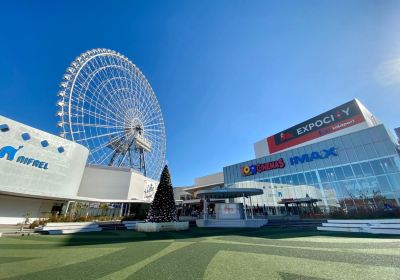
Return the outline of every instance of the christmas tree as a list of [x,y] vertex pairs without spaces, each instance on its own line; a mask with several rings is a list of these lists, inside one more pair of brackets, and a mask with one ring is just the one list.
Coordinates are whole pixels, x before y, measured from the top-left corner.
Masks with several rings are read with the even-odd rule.
[[161,223],[162,222],[173,222],[177,221],[176,209],[173,191],[172,185],[168,168],[167,164],[163,170],[161,176],[160,181],[152,203],[148,212],[146,221],[149,222]]

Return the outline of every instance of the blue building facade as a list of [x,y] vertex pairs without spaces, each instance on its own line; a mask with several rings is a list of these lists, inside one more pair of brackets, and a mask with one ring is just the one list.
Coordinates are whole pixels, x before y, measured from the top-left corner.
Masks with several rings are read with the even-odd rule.
[[311,209],[326,213],[334,210],[341,209],[346,212],[355,211],[361,207],[373,208],[378,207],[389,208],[399,206],[400,194],[400,161],[398,145],[393,137],[384,125],[380,124],[326,140],[276,153],[244,162],[228,166],[223,168],[225,186],[243,188],[261,188],[265,193],[253,198],[251,204],[255,207],[261,207],[271,215],[277,215],[298,214],[299,209]]

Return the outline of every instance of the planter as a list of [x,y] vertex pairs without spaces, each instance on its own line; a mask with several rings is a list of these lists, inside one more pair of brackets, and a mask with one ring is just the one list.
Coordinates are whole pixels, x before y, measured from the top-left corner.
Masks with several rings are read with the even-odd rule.
[[51,234],[66,234],[70,233],[87,232],[94,232],[101,231],[102,229],[97,223],[93,222],[66,222],[64,223],[48,223],[45,225],[36,229],[35,232],[39,232]]
[[137,223],[136,226],[136,230],[140,232],[150,232],[171,231],[175,231],[188,230],[189,228],[189,222],[185,221],[187,222],[176,222],[156,223],[151,222],[141,223]]

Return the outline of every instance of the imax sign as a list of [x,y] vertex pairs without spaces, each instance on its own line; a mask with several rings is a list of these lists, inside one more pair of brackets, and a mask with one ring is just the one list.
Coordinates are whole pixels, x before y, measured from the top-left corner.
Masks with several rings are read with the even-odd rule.
[[290,158],[290,164],[292,165],[296,165],[300,163],[310,162],[316,160],[329,158],[331,156],[338,156],[338,154],[335,147],[330,147],[332,148],[324,149],[319,152],[315,152],[304,154],[300,156],[295,156]]

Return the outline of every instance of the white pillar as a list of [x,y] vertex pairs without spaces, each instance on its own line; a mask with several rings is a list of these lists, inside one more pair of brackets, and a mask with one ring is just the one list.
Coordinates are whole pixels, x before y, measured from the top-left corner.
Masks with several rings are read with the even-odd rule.
[[128,215],[130,215],[131,203],[129,203],[128,206],[126,217]]
[[123,214],[123,209],[124,203],[121,203],[120,216],[121,218]]
[[64,215],[64,217],[66,217],[69,209],[70,203],[72,201],[68,201],[67,204],[66,209]]
[[246,221],[247,219],[246,206],[244,192],[243,194],[243,204],[244,208],[243,206],[244,211],[244,215]]
[[204,194],[203,199],[203,219],[206,220],[207,218],[207,212],[206,214],[207,210],[207,202]]
[[250,207],[252,219],[254,219],[253,206],[251,198],[251,196],[249,196],[250,202]]

